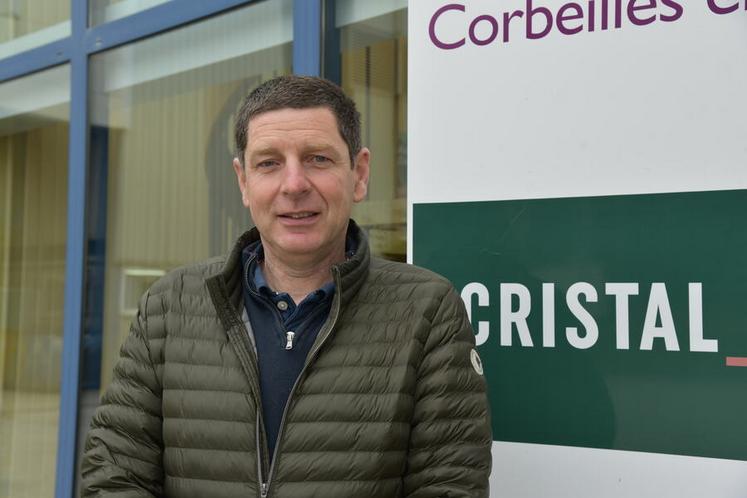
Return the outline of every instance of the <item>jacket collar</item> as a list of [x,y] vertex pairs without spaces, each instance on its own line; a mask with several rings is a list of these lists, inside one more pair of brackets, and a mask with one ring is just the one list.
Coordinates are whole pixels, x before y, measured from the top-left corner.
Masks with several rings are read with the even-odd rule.
[[[226,329],[242,324],[238,309],[242,309],[242,273],[241,254],[244,248],[260,239],[259,231],[255,227],[241,235],[226,258],[222,268],[219,272],[206,278],[206,283],[212,299],[222,323]],[[370,254],[367,236],[351,218],[349,222],[347,236],[352,237],[356,243],[357,249],[354,255],[345,261],[333,266],[333,275],[335,270],[339,271],[340,279],[336,292],[340,295],[342,310],[346,306],[359,290],[368,275],[370,260]]]

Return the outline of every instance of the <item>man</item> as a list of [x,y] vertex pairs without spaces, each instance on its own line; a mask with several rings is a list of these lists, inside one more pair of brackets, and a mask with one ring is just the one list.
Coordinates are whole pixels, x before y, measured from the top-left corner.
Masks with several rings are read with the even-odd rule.
[[114,379],[92,421],[83,462],[83,496],[253,497],[300,498],[487,497],[491,439],[484,382],[471,328],[458,295],[445,279],[420,268],[371,258],[364,232],[349,218],[353,204],[366,198],[370,152],[360,145],[360,118],[352,101],[336,86],[319,78],[288,76],[265,82],[244,100],[236,121],[237,158],[233,161],[244,203],[257,227],[241,237],[229,256],[175,270],[154,284],[143,298],[115,370]]

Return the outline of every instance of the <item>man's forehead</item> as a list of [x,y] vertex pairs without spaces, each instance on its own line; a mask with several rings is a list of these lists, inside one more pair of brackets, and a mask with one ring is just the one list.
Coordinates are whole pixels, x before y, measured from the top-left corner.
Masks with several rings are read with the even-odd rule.
[[318,107],[296,108],[289,107],[267,111],[258,114],[251,117],[248,123],[249,130],[268,125],[287,126],[294,126],[300,121],[313,121],[322,124],[333,125],[334,129],[337,129],[337,119],[334,113],[329,107],[323,106]]
[[339,129],[336,117],[328,107],[312,107],[299,109],[289,108],[267,111],[252,117],[248,123],[247,132],[247,144],[248,148],[262,147],[278,139],[291,138],[295,141],[306,139],[312,142],[317,142],[321,145],[341,145],[345,143]]

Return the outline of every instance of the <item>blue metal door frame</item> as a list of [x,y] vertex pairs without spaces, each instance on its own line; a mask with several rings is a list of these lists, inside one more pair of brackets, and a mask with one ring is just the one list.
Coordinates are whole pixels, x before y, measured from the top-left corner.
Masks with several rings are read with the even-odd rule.
[[[25,76],[69,62],[71,68],[69,129],[67,231],[64,298],[63,339],[55,494],[55,498],[73,498],[77,450],[76,446],[81,366],[81,344],[86,286],[86,266],[88,190],[89,109],[88,105],[89,57],[96,53],[180,27],[240,7],[245,6],[260,0],[173,0],[123,18],[93,27],[88,26],[89,0],[71,0],[71,32],[69,36],[0,60],[0,83]],[[295,0],[293,8],[293,73],[320,76],[322,60],[322,26],[323,0]]]
[[75,479],[75,466],[80,360],[80,343],[82,331],[82,322],[85,257],[85,220],[87,165],[87,128],[88,58],[82,48],[87,20],[87,1],[73,1],[71,16],[72,33],[70,41],[71,55],[70,62],[71,66],[68,168],[68,195],[63,338],[60,395],[60,409],[58,425],[58,440],[55,485],[55,497],[72,498]]

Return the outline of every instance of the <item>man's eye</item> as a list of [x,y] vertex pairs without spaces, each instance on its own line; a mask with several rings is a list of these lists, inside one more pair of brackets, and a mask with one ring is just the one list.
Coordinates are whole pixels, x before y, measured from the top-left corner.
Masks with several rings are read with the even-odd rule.
[[330,160],[328,157],[321,155],[311,155],[310,160],[314,163],[321,164],[330,162]]
[[256,166],[258,168],[267,168],[275,166],[277,163],[277,161],[271,160],[267,160],[257,163]]

